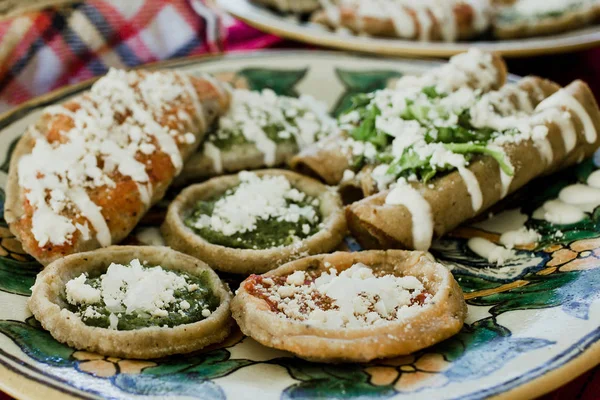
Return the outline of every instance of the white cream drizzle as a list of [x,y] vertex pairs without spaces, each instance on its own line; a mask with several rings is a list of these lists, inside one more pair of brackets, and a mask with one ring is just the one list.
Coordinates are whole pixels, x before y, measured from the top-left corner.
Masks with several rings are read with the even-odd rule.
[[557,126],[560,131],[566,153],[570,153],[574,148],[577,142],[577,133],[570,114],[568,111],[564,111],[559,108],[547,108],[539,109],[538,107],[539,114],[535,117],[539,121],[553,123]]
[[559,200],[549,200],[544,203],[542,207],[535,211],[532,216],[534,218],[544,220],[553,224],[571,224],[576,223],[584,219],[586,215],[584,211],[577,207],[563,202]]
[[386,195],[385,204],[392,205],[402,205],[406,207],[411,214],[412,218],[412,227],[413,247],[417,250],[428,250],[431,244],[433,236],[433,217],[430,204],[424,198],[421,193],[405,181],[399,181],[395,187]]
[[515,251],[496,244],[484,238],[479,237],[475,237],[468,240],[467,245],[471,251],[483,258],[488,260],[488,262],[499,265],[503,265],[507,261],[515,257],[516,255]]
[[548,108],[553,108],[563,106],[567,108],[580,119],[583,125],[586,140],[590,143],[596,142],[597,134],[596,128],[591,117],[588,113],[585,108],[577,99],[564,89],[561,89],[551,96],[544,100],[538,105],[537,110],[544,110]]
[[90,223],[96,232],[96,237],[101,246],[105,247],[111,245],[111,234],[105,219],[101,212],[101,208],[93,202],[91,200],[85,190],[80,187],[71,189],[68,193],[68,196]]
[[527,215],[521,213],[519,209],[510,209],[471,226],[491,232],[500,234],[499,244],[494,243],[484,238],[478,237],[470,239],[466,245],[475,253],[481,257],[487,259],[489,263],[495,264],[499,266],[516,257],[517,253],[513,250],[516,246],[535,245],[541,240],[541,236],[536,230],[526,228],[525,224],[528,218]]
[[153,189],[151,184],[149,183],[145,184],[140,182],[136,182],[136,184],[140,197],[140,199],[145,206],[149,207],[151,203],[153,193]]
[[519,246],[525,245],[534,244],[540,241],[541,235],[536,231],[532,229],[528,229],[524,226],[516,230],[505,232],[500,236],[500,243],[509,249]]
[[459,167],[458,171],[462,178],[464,182],[471,197],[472,208],[474,212],[478,212],[481,208],[483,203],[483,197],[481,189],[477,178],[472,171],[465,167]]
[[219,148],[212,143],[207,140],[204,144],[203,152],[208,158],[212,160],[213,168],[215,173],[219,174],[223,172],[223,165],[221,151]]
[[587,180],[587,184],[591,187],[595,188],[600,189],[600,170],[596,170],[590,174]]
[[576,223],[586,218],[586,213],[593,212],[596,207],[600,206],[600,170],[596,170],[590,174],[585,184],[579,183],[566,186],[560,191],[557,199],[547,201],[533,213],[533,218],[544,220],[554,224],[571,224]]
[[552,147],[550,142],[548,138],[545,138],[534,141],[534,144],[538,150],[544,161],[546,166],[552,164],[554,156]]
[[502,198],[506,197],[508,193],[513,180],[514,176],[513,176],[506,174],[500,167],[501,188],[501,198]]
[[[208,128],[203,107],[198,95],[188,75],[183,73],[177,73],[177,75],[182,82],[183,82],[186,89],[192,100],[197,117],[201,124],[200,129],[204,130]],[[211,75],[207,74],[203,74],[202,77],[212,83],[214,88],[215,87],[221,92],[221,86]]]
[[501,189],[500,194],[502,199],[509,193],[510,187],[514,178],[514,174],[515,170],[508,156],[502,147],[497,145],[492,144],[487,147],[495,151],[504,153],[504,159],[506,163],[510,165],[513,171],[513,175],[509,175],[498,165],[499,169],[501,184]]

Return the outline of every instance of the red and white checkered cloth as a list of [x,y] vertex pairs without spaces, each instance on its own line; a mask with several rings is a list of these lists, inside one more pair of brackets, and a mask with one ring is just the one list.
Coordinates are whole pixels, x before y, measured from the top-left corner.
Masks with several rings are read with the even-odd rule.
[[64,7],[52,7],[20,15],[0,22],[0,113],[21,102],[59,87],[106,73],[110,67],[126,68],[159,60],[198,54],[237,50],[245,50],[267,47],[279,41],[277,37],[264,34],[220,12],[203,0],[91,0]]

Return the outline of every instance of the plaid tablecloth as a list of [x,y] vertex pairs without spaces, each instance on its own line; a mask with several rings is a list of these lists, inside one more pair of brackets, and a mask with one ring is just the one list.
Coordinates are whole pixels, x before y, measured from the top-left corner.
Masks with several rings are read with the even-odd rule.
[[[302,45],[260,32],[219,12],[206,0],[90,0],[73,5],[32,11],[0,20],[0,113],[26,100],[62,86],[106,73],[109,67],[131,67],[159,60],[198,54],[251,50],[270,47],[298,47]],[[509,70],[520,75],[534,74],[552,79],[563,85],[575,79],[583,79],[589,83],[598,99],[600,99],[600,48],[563,55],[509,61]],[[545,400],[569,399],[600,400],[600,367],[577,378],[569,384],[542,398]],[[0,400],[10,398],[0,392]]]
[[83,3],[28,12],[18,16],[0,21],[0,113],[26,100],[64,85],[73,83],[106,73],[109,67],[126,68],[159,60],[198,54],[254,49],[268,47],[282,40],[273,36],[264,34],[218,12],[201,0],[90,0]]

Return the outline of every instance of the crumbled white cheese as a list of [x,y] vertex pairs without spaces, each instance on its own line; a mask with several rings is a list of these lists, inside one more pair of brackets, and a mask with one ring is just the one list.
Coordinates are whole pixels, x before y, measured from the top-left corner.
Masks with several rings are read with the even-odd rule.
[[[82,304],[97,305],[103,303],[107,310],[111,313],[109,317],[110,326],[115,328],[122,313],[130,314],[142,312],[157,317],[167,317],[170,313],[166,310],[176,302],[175,291],[186,289],[190,292],[199,288],[197,284],[189,285],[185,277],[164,269],[159,266],[149,268],[143,267],[138,259],[133,259],[129,266],[112,263],[107,270],[100,278],[100,288],[95,288],[85,283],[86,278],[84,274],[67,282],[66,287],[66,297],[68,302],[73,305]],[[89,305],[82,313],[82,317],[87,318],[99,317],[98,311]],[[187,310],[192,306],[186,299],[178,303],[180,310]]]
[[486,92],[498,83],[499,72],[493,61],[492,55],[475,48],[471,48],[468,52],[462,53],[455,56],[451,57],[448,63],[425,74],[418,76],[405,76],[398,80],[397,84],[397,88],[436,86],[436,90],[440,92],[448,93],[463,87],[469,87],[472,85]]
[[72,279],[66,283],[66,293],[67,301],[72,304],[92,304],[100,302],[101,298],[101,291],[92,287],[92,286],[85,283],[87,278],[83,273],[77,277]]
[[302,227],[302,232],[304,235],[308,235],[310,232],[311,228],[309,224],[303,224]]
[[350,181],[354,179],[356,175],[355,172],[349,169],[345,169],[347,170],[344,170],[343,175],[341,182],[345,182]]
[[179,303],[179,307],[183,310],[186,310],[190,308],[191,307],[190,303],[186,300],[184,300]]
[[[310,282],[304,283],[307,276],[304,271],[297,271],[287,276],[285,284],[276,286],[262,285],[267,291],[270,300],[275,302],[281,312],[280,317],[302,320],[307,323],[322,325],[329,328],[347,327],[352,328],[362,327],[400,319],[412,307],[421,307],[417,304],[413,304],[415,297],[426,292],[423,283],[413,276],[398,277],[393,275],[376,276],[369,267],[360,262],[339,273],[333,268],[323,273]],[[325,308],[319,300],[327,299],[329,305]],[[431,295],[425,294],[426,305]]]
[[118,316],[113,313],[112,312],[109,316],[109,325],[108,329],[115,330],[117,330],[119,320]]
[[288,204],[288,200],[300,202],[307,198],[306,194],[292,187],[289,181],[283,176],[265,176],[261,177],[251,172],[244,171],[239,173],[240,185],[235,188],[233,192],[219,199],[215,204],[212,216],[202,215],[193,222],[193,226],[199,229],[207,227],[229,236],[239,233],[250,232],[255,230],[259,220],[275,219],[279,221],[298,222],[302,217],[311,222],[318,220],[318,214],[313,206],[300,206],[294,203]]
[[304,284],[305,279],[305,275],[304,271],[295,271],[295,272],[288,276],[286,280],[287,284],[300,286],[300,285]]

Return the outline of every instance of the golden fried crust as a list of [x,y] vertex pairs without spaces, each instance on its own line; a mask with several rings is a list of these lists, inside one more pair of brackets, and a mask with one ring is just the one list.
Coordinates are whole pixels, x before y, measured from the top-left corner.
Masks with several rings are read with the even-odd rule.
[[292,352],[298,357],[321,362],[367,362],[374,359],[398,356],[412,353],[451,337],[461,329],[467,314],[467,308],[462,291],[448,269],[433,260],[426,252],[389,250],[385,251],[366,251],[354,253],[337,253],[313,256],[290,262],[263,275],[264,277],[288,275],[298,270],[305,270],[310,267],[324,271],[333,267],[340,271],[360,262],[378,272],[403,276],[409,275],[419,278],[433,297],[428,304],[400,320],[363,328],[328,329],[281,317],[262,299],[252,295],[246,289],[244,280],[231,304],[233,316],[243,332],[263,345]]
[[341,181],[345,170],[351,168],[351,154],[346,150],[342,149],[342,142],[347,139],[345,135],[331,136],[308,147],[295,156],[290,159],[290,167],[297,172],[313,177],[317,178],[330,185],[336,185]]
[[[101,207],[103,216],[111,233],[112,243],[118,243],[128,235],[149,208],[163,197],[176,172],[167,153],[159,150],[149,155],[138,154],[137,159],[147,165],[146,170],[153,188],[150,204],[146,206],[142,200],[136,184],[130,177],[121,175],[117,170],[110,176],[116,184],[113,188],[105,186],[87,190],[90,200]],[[73,235],[72,243],[58,246],[50,244],[40,247],[32,232],[32,219],[34,210],[25,197],[25,192],[19,185],[18,169],[19,159],[32,152],[36,140],[32,131],[28,130],[19,141],[11,158],[8,180],[4,215],[12,232],[18,237],[26,251],[44,265],[69,254],[91,250],[102,247],[95,236],[93,229],[89,239],[84,239],[77,230]],[[181,120],[176,109],[166,112],[160,124],[174,129],[177,123],[182,123],[185,131],[194,133],[196,140],[192,143],[177,143],[184,161],[196,150],[212,121],[229,107],[230,97],[228,91],[203,78],[190,77],[190,81],[196,90],[202,106],[203,117],[197,114],[191,101],[186,102],[180,106],[193,118],[189,120]],[[49,142],[62,141],[66,140],[64,134],[74,126],[72,118],[62,114],[44,114],[34,128]],[[63,104],[67,110],[77,110],[85,93]],[[67,215],[75,222],[85,224],[86,218],[79,215]],[[201,121],[207,122],[205,127]]]
[[[430,185],[413,183],[430,206],[434,222],[434,237],[440,237],[464,222],[483,212],[502,198],[502,191],[500,173],[497,162],[489,157],[480,157],[470,164],[469,169],[480,183],[484,204],[478,212],[473,211],[467,186],[459,173],[455,171],[432,181]],[[352,204],[346,208],[346,215],[350,231],[365,248],[414,248],[412,233],[412,215],[405,206],[384,204],[389,191],[384,191]],[[504,147],[506,153],[515,169],[514,176],[509,188],[509,194],[522,187],[536,177],[548,174],[576,163],[593,154],[600,144],[600,136],[592,143],[588,143],[584,135],[583,123],[575,114],[572,119],[577,135],[576,148],[567,155],[559,126],[554,123],[546,123],[549,130],[548,139],[553,151],[553,162],[548,166],[533,141],[529,140],[511,144]],[[583,81],[576,81],[565,88],[586,110],[592,119],[596,131],[600,133],[600,112],[590,89]]]
[[296,244],[277,248],[260,250],[238,249],[212,244],[195,233],[184,224],[184,219],[197,202],[222,194],[227,190],[239,184],[238,175],[233,175],[214,178],[200,184],[193,185],[182,191],[170,205],[161,231],[167,244],[173,248],[203,260],[213,268],[221,271],[241,274],[262,273],[275,268],[285,262],[307,255],[329,252],[341,243],[347,231],[346,223],[339,195],[333,190],[315,180],[289,171],[272,169],[256,171],[257,176],[274,175],[286,176],[292,186],[307,194],[320,200],[320,211],[323,218],[323,227],[320,231]]
[[[109,356],[142,359],[156,358],[176,354],[191,352],[221,341],[229,334],[232,324],[230,309],[231,294],[229,290],[220,280],[214,271],[201,261],[165,247],[137,246],[112,246],[107,248],[67,256],[52,263],[39,274],[32,289],[32,295],[27,305],[35,317],[55,339],[77,349],[98,353]],[[220,306],[207,318],[198,322],[172,327],[150,327],[127,331],[120,331],[88,326],[76,315],[65,308],[64,294],[66,282],[84,273],[94,275],[103,274],[112,262],[126,264],[135,258],[153,265],[159,265],[168,270],[179,271],[194,275],[204,272],[208,272],[210,289],[220,300]]]

